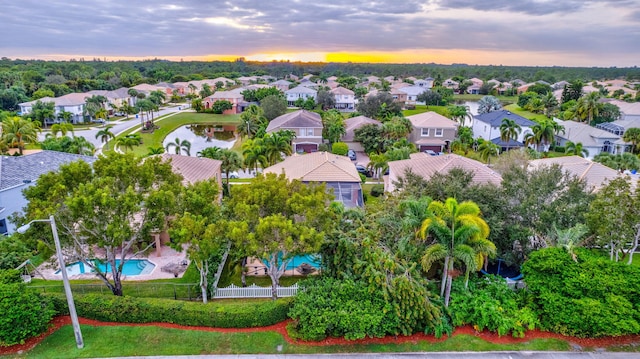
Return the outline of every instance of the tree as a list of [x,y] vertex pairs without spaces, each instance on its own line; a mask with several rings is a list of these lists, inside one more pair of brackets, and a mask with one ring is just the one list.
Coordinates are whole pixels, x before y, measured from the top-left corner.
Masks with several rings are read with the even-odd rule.
[[382,125],[383,136],[388,139],[390,143],[394,143],[399,140],[404,139],[412,132],[413,128],[412,124],[410,120],[404,117],[400,116],[394,116]]
[[508,152],[510,147],[509,145],[512,140],[516,141],[518,136],[522,130],[520,126],[513,119],[503,118],[502,122],[499,128],[500,130],[500,138],[502,141],[508,143],[506,147]]
[[330,146],[334,143],[340,141],[341,137],[346,134],[346,128],[344,118],[340,112],[336,110],[330,110],[322,113],[323,131],[323,137],[328,140]]
[[592,92],[578,99],[576,111],[580,118],[587,121],[588,124],[591,125],[594,117],[598,115],[602,104],[598,102],[602,96],[597,92]]
[[582,97],[582,93],[583,85],[582,81],[578,80],[575,80],[564,86],[563,91],[561,96],[561,100],[563,104],[573,100],[576,101]]
[[67,135],[67,133],[71,133],[73,137],[74,133],[74,127],[72,124],[68,123],[58,123],[60,124],[55,124],[51,126],[51,132],[50,132],[55,138],[59,133],[62,137]]
[[588,150],[584,148],[582,143],[580,142],[575,143],[570,141],[566,141],[568,142],[565,145],[565,153],[567,154],[579,156],[581,157],[585,157],[589,155],[589,154]]
[[114,149],[117,147],[118,148],[124,148],[124,149],[125,154],[128,150],[133,150],[133,146],[138,146],[140,143],[140,139],[132,136],[121,136],[123,137],[118,137],[115,142]]
[[178,197],[178,205],[182,213],[172,220],[169,232],[172,239],[172,245],[178,250],[182,250],[183,245],[187,245],[187,254],[200,273],[200,285],[203,303],[208,303],[209,285],[208,281],[210,262],[211,258],[225,250],[228,244],[225,222],[222,218],[218,201],[219,189],[214,181],[202,181],[187,186]]
[[[66,152],[71,153],[90,156],[94,154],[95,150],[95,146],[93,144],[86,140],[86,138],[82,136],[78,136],[70,139],[69,147]],[[67,138],[69,137],[64,137]]]
[[604,165],[619,171],[623,172],[626,170],[640,170],[640,159],[635,155],[631,153],[626,152],[621,154],[613,155],[607,152],[601,152],[593,158],[593,161],[601,163]]
[[531,128],[533,134],[533,138],[532,140],[537,146],[538,151],[540,151],[540,145],[544,145],[547,150],[549,145],[553,142],[558,131],[560,131],[558,125],[555,121],[551,120],[544,120],[539,122]]
[[260,129],[265,127],[268,122],[264,116],[264,112],[260,106],[252,104],[240,115],[241,124],[237,126],[237,131],[241,136],[245,136],[249,138],[253,138],[257,134]]
[[219,147],[216,146],[212,147],[208,147],[202,150],[197,152],[197,157],[202,157],[219,160],[221,156],[222,149]]
[[187,140],[180,140],[180,139],[176,137],[174,141],[169,143],[165,146],[166,151],[169,152],[172,147],[177,155],[178,155],[183,151],[185,152],[187,156],[190,156],[191,143]]
[[380,183],[381,178],[388,165],[387,157],[383,154],[377,154],[373,153],[369,155],[370,161],[367,167],[372,170],[378,181]]
[[462,262],[466,267],[465,282],[465,287],[468,282],[469,271],[480,269],[484,256],[495,254],[496,246],[486,238],[489,236],[489,226],[480,216],[480,208],[473,202],[469,201],[460,203],[454,198],[449,198],[444,202],[432,201],[427,208],[431,215],[423,221],[420,231],[421,238],[426,239],[431,236],[434,243],[428,246],[421,260],[421,265],[427,272],[436,261],[444,260],[443,273],[441,283],[441,295],[445,297],[444,302],[445,308],[449,305],[452,282],[454,272],[454,264],[456,260]]
[[492,96],[483,96],[478,102],[478,114],[482,114],[491,112],[496,111],[502,109],[502,105],[501,103],[496,97]]
[[226,100],[218,100],[212,104],[212,112],[215,114],[222,114],[224,111],[229,110],[233,108],[233,104],[230,101]]
[[317,102],[321,107],[322,111],[327,111],[328,109],[332,109],[334,108],[336,103],[335,98],[335,96],[329,91],[324,90],[320,90],[317,94]]
[[253,89],[249,89],[245,90],[241,93],[243,96],[245,101],[250,102],[261,102],[265,97],[273,95],[282,97],[283,93],[279,89],[275,87],[265,87],[263,88]]
[[360,101],[357,106],[357,111],[363,115],[374,119],[382,120],[401,115],[401,105],[393,100],[393,96],[386,92],[382,92],[368,97],[363,101]]
[[636,152],[638,143],[640,143],[640,128],[629,128],[624,132],[623,137],[623,141],[632,143],[631,153],[635,153]]
[[269,167],[269,163],[265,153],[264,140],[261,138],[246,140],[242,145],[243,154],[244,160],[244,165],[248,168],[255,169],[256,174],[259,166],[263,168]]
[[327,192],[324,184],[304,184],[297,180],[288,181],[284,175],[266,174],[259,174],[250,184],[238,186],[228,207],[232,214],[228,233],[237,248],[241,248],[249,255],[253,255],[264,262],[272,282],[272,298],[277,298],[277,288],[279,281],[292,257],[299,254],[317,253],[324,239],[325,232],[332,223],[331,211],[326,204],[330,202],[333,196]]
[[147,155],[150,156],[162,154],[165,152],[164,148],[161,146],[150,146],[152,147],[148,147],[148,150]]
[[199,93],[201,99],[206,99],[204,98],[211,96],[213,93],[213,91],[208,83],[203,83],[201,89]]
[[230,197],[229,182],[229,176],[230,172],[235,171],[243,167],[243,160],[242,156],[238,153],[232,150],[228,149],[224,149],[220,151],[220,156],[218,159],[222,162],[221,167],[222,172],[224,172],[226,176],[226,187],[228,192]]
[[596,126],[595,125],[606,122],[611,122],[616,121],[620,119],[622,115],[619,107],[611,103],[602,103],[597,115],[594,117],[592,125]]
[[[161,157],[136,158],[133,154],[125,155],[109,152],[98,158],[92,166],[80,161],[61,166],[58,172],[52,172],[24,191],[25,197],[29,202],[25,210],[25,217],[18,224],[41,218],[44,213],[54,213],[67,258],[72,261],[82,261],[117,296],[123,295],[121,279],[123,267],[128,260],[150,249],[154,242],[150,234],[166,229],[166,217],[176,213],[175,200],[181,188],[181,176],[173,173],[169,163],[163,163]],[[106,270],[100,263],[108,264]]]
[[107,103],[107,97],[100,95],[93,95],[85,99],[85,107],[84,112],[92,119],[100,109],[104,108],[104,104]]
[[386,146],[386,142],[383,131],[381,126],[374,124],[366,124],[359,128],[354,131],[354,139],[362,144],[366,153],[375,153],[382,152]]
[[1,133],[3,141],[11,148],[17,148],[21,156],[27,143],[38,143],[38,134],[40,131],[39,127],[33,122],[29,120],[13,116],[15,117],[8,117],[2,121],[2,131]]
[[269,121],[273,120],[273,119],[286,113],[287,107],[287,103],[285,98],[282,96],[269,95],[263,99],[260,105],[262,108],[264,113],[264,117]]
[[282,160],[282,155],[288,156],[292,154],[293,150],[292,151],[291,138],[283,131],[277,131],[279,132],[270,133],[266,134],[262,139],[262,145],[264,149],[264,155],[268,161],[269,165],[274,165]]
[[108,150],[108,141],[112,139],[116,136],[110,131],[112,127],[113,129],[113,125],[107,125],[96,133],[95,137],[96,139],[100,138],[101,143],[104,143]]
[[608,249],[611,260],[619,261],[629,255],[628,264],[631,264],[633,252],[637,249],[640,226],[640,205],[638,197],[627,178],[616,178],[600,189],[591,203],[585,216],[587,225],[596,238],[596,244],[603,248]]
[[149,97],[149,98],[154,104],[159,105],[163,104],[166,100],[166,93],[161,90],[157,90],[150,92]]
[[543,104],[544,108],[544,113],[547,118],[551,119],[557,112],[559,104],[558,101],[553,93],[554,92],[548,92],[542,99]]
[[500,149],[498,145],[490,141],[486,140],[484,141],[478,146],[478,150],[480,157],[483,161],[487,161],[487,163],[490,163],[490,158],[494,156],[498,156]]
[[53,119],[55,115],[55,102],[45,102],[37,101],[32,107],[32,114],[34,119],[42,124],[46,129],[46,124],[47,120]]
[[464,127],[467,119],[472,120],[472,117],[468,106],[455,105],[451,105],[447,107],[447,111],[452,120],[460,123],[460,125]]

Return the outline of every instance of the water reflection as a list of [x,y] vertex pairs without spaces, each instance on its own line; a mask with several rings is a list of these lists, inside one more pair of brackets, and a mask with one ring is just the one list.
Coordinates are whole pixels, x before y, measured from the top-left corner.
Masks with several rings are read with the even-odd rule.
[[218,147],[223,149],[227,149],[233,146],[237,139],[235,131],[236,125],[196,124],[192,124],[180,127],[168,134],[163,143],[163,148],[169,143],[174,142],[176,138],[189,141],[191,144],[191,156],[195,156],[200,151],[209,147]]

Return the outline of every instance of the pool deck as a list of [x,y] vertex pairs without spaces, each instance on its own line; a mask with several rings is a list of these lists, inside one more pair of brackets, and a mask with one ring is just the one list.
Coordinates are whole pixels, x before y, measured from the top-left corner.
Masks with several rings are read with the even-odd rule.
[[[265,264],[259,259],[254,257],[249,258],[245,267],[247,268],[247,276],[253,276],[262,277],[267,276],[266,272],[267,268]],[[307,275],[302,273],[296,268],[292,268],[294,269],[289,269],[284,272],[283,276],[302,276]],[[316,270],[309,274],[319,274],[319,270]]]
[[[182,263],[190,263],[186,255],[186,251],[179,252],[167,246],[162,246],[161,251],[161,256],[157,256],[158,251],[154,251],[146,257],[140,256],[126,259],[145,259],[156,265],[152,272],[146,275],[142,275],[130,276],[122,275],[122,280],[129,281],[142,281],[160,279],[171,279],[175,278],[173,273],[164,272],[160,269],[165,265],[172,264],[182,265]],[[41,264],[38,268],[39,273],[47,280],[61,280],[63,276],[54,273],[60,269],[54,255],[51,260]],[[86,273],[69,276],[70,280],[79,279],[98,279],[96,275],[92,273]],[[184,272],[177,274],[180,278]],[[33,273],[36,277],[40,277],[37,273]],[[51,265],[52,261],[55,261],[55,265]]]

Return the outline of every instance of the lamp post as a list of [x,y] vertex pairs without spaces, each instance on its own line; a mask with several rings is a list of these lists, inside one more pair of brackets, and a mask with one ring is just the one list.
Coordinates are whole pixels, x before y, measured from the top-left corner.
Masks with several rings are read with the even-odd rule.
[[59,239],[56,223],[53,214],[48,219],[34,220],[18,228],[16,232],[24,233],[29,229],[32,223],[39,222],[46,222],[50,223],[53,235],[54,242],[55,244],[57,257],[63,279],[63,284],[68,305],[76,342],[78,349],[82,349],[84,346],[82,335],[76,310],[72,294],[68,277]]

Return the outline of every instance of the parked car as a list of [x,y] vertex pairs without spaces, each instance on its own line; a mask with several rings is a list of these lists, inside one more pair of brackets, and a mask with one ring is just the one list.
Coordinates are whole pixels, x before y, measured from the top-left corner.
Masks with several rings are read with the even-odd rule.
[[432,156],[436,156],[439,154],[435,152],[436,151],[430,150],[425,150],[424,153],[425,153]]
[[367,177],[371,177],[372,176],[372,172],[363,165],[361,164],[356,164],[355,166],[357,171]]
[[98,123],[103,124],[107,122],[103,119],[94,119],[90,122],[94,123]]
[[350,160],[355,161],[357,158],[356,152],[354,150],[350,149],[349,148],[347,155],[350,159]]
[[[234,171],[233,172],[229,172],[229,179],[235,179],[239,178],[239,176],[238,172]],[[221,177],[224,178],[226,178],[226,173],[223,172]]]

